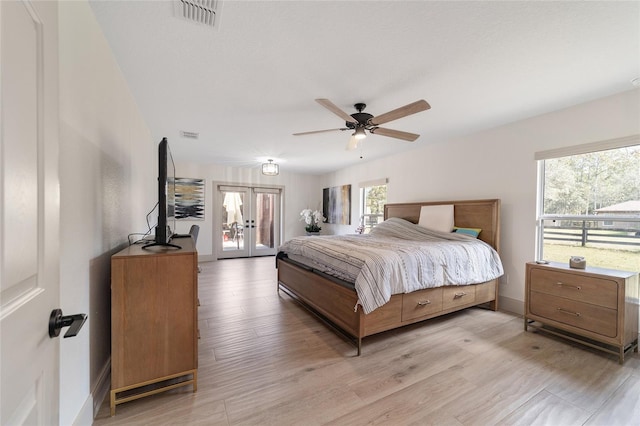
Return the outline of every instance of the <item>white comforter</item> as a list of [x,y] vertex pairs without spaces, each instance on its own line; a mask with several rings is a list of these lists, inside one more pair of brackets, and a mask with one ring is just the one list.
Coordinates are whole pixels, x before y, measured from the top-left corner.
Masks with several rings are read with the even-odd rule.
[[369,235],[336,235],[293,238],[282,245],[279,249],[295,260],[300,260],[316,269],[350,282],[354,282],[359,304],[363,307],[364,312],[368,313],[388,302],[392,294],[407,293],[422,289],[448,285],[464,285],[481,283],[497,278],[504,273],[498,253],[490,246],[482,241],[465,235],[432,231],[398,218],[391,218],[372,229]]

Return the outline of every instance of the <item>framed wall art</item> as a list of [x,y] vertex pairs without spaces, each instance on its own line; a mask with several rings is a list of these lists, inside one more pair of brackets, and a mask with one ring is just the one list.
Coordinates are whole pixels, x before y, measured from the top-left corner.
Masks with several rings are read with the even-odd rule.
[[181,178],[175,177],[175,217],[179,220],[204,220],[205,206],[205,201],[204,197],[205,191],[205,184],[204,179],[188,178]]
[[347,225],[351,225],[351,185],[343,185],[324,189],[323,190],[323,214],[327,219],[327,223],[334,224]]

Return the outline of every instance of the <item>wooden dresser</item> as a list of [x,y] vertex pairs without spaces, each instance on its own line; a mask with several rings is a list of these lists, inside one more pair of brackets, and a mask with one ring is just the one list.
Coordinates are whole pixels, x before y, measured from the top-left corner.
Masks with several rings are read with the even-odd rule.
[[620,364],[624,362],[625,353],[631,350],[638,351],[638,273],[590,267],[583,270],[570,268],[567,264],[550,262],[548,265],[533,263],[526,263],[525,311],[524,324],[525,332],[529,327],[556,335],[607,352],[618,355]]
[[192,238],[181,238],[173,241],[180,249],[157,246],[144,249],[139,245],[132,245],[112,256],[111,263],[112,332],[111,336],[111,386],[110,401],[111,415],[115,414],[115,405],[181,386],[192,385],[194,393],[197,389],[197,254]]

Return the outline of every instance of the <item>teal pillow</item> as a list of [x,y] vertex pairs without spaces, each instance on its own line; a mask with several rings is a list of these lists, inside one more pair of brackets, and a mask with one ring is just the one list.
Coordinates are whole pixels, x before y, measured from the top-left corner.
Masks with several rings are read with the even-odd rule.
[[457,233],[459,233],[471,236],[475,238],[477,238],[482,230],[478,228],[471,228],[455,227],[454,225],[454,228],[452,232]]

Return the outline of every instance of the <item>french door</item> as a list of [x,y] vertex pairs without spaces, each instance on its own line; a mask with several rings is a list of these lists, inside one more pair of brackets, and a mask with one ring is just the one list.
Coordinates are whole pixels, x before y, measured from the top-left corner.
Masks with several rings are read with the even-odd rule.
[[281,225],[281,188],[222,185],[218,185],[216,194],[218,217],[216,226],[217,234],[214,238],[217,242],[217,255],[218,259],[229,258],[274,255],[280,243]]

